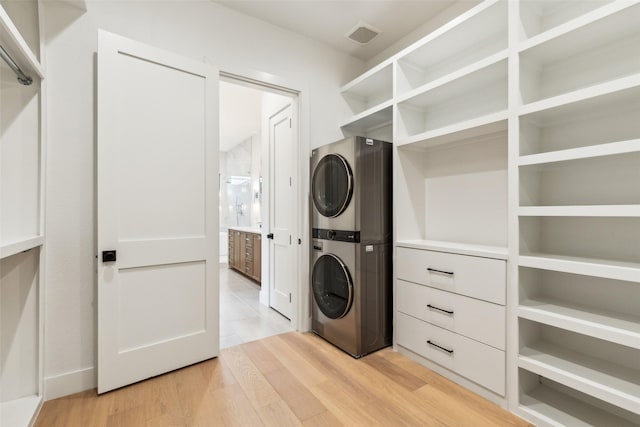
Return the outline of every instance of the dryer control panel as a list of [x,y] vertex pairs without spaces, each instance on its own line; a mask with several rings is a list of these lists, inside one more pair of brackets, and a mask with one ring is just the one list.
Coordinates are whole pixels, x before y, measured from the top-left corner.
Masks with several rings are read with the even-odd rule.
[[360,243],[360,231],[333,230],[313,228],[312,231],[312,237],[317,239],[356,243]]

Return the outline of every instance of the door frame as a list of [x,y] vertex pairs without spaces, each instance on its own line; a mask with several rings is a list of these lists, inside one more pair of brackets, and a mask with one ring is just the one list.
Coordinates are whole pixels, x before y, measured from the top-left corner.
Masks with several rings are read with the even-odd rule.
[[[310,291],[308,284],[310,261],[309,253],[310,245],[309,202],[310,145],[308,88],[306,82],[295,79],[282,77],[259,71],[240,67],[236,67],[218,63],[217,66],[220,71],[220,80],[252,86],[261,90],[270,91],[278,94],[292,97],[292,104],[297,120],[297,135],[298,147],[296,172],[297,191],[296,200],[298,206],[297,213],[297,237],[302,243],[297,245],[296,259],[298,267],[297,272],[297,282],[292,291],[292,308],[291,325],[294,330],[305,332],[311,329]],[[269,200],[270,184],[268,180],[270,168],[268,153],[263,152],[268,145],[262,144],[262,152],[263,200]],[[261,304],[269,305],[269,274],[265,272],[263,266],[260,300]],[[263,259],[271,259],[270,246],[267,239],[263,238],[262,255]],[[262,208],[262,224],[269,224],[269,210]],[[215,64],[213,60],[205,58],[205,63]]]

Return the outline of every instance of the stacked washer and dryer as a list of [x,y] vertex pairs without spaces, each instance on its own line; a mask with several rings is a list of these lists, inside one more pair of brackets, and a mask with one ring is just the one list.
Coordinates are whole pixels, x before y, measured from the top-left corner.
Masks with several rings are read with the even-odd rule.
[[356,358],[390,345],[392,341],[392,217],[391,209],[392,195],[392,152],[390,143],[363,137],[351,137],[313,150],[311,162],[311,193],[313,201],[311,224],[312,228],[312,331]]

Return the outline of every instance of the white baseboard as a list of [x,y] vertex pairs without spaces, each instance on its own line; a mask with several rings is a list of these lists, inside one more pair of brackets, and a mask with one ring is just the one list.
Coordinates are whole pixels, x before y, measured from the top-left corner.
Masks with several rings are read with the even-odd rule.
[[91,389],[96,388],[96,373],[95,368],[91,367],[44,378],[44,400],[50,400]]
[[264,305],[268,307],[269,307],[269,290],[264,288],[264,283],[266,282],[262,282],[262,287],[259,293],[259,300],[260,304]]

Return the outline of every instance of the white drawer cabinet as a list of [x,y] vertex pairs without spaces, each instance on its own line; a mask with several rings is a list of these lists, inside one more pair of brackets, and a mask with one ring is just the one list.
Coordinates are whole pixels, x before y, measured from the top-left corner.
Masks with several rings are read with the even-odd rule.
[[396,339],[398,344],[464,377],[500,395],[505,395],[505,352],[423,321],[401,313],[396,313]]
[[435,325],[502,350],[505,350],[505,307],[503,306],[460,295],[401,280],[396,280],[396,307],[398,311],[420,319]]
[[416,283],[503,305],[506,299],[506,263],[502,260],[463,255],[441,252],[397,247],[396,258],[397,278]]

